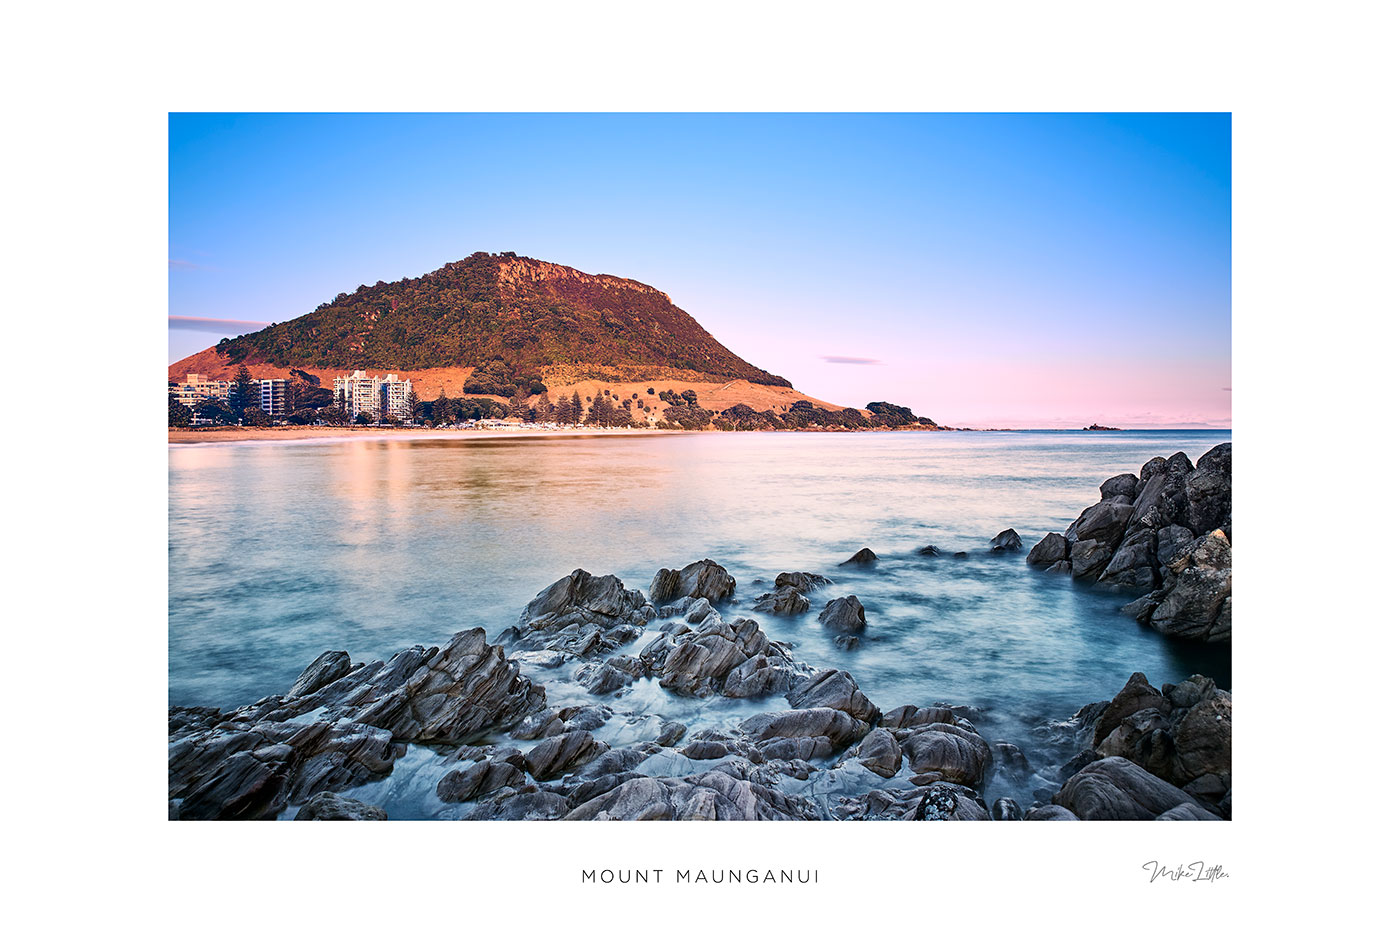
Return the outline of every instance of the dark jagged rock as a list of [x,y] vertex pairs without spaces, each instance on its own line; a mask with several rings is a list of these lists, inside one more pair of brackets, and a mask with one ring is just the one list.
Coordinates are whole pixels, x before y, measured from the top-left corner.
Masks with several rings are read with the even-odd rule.
[[1149,683],[1143,673],[1135,672],[1098,718],[1091,744],[1097,746],[1127,717],[1143,709],[1152,709],[1160,713],[1170,712],[1170,701]]
[[880,710],[861,691],[849,673],[833,669],[827,669],[808,678],[789,691],[785,697],[794,708],[824,707],[841,710],[856,719],[869,723],[879,722]]
[[885,712],[881,718],[880,725],[892,729],[911,729],[934,722],[954,724],[957,718],[951,708],[939,706],[931,707],[916,707],[912,705],[904,705]]
[[298,810],[295,820],[340,821],[383,821],[388,819],[384,810],[361,801],[328,792],[323,792],[313,797]]
[[479,805],[465,815],[462,819],[476,821],[524,821],[557,820],[563,818],[570,810],[569,800],[562,795],[530,784],[512,791],[508,790],[497,797]]
[[779,587],[774,593],[765,593],[755,601],[754,610],[775,615],[795,615],[803,613],[810,609],[810,602],[797,588],[790,586]]
[[591,694],[598,695],[617,693],[645,674],[646,668],[642,661],[635,656],[612,657],[605,661],[581,666],[575,675],[575,679],[584,684],[586,691]]
[[408,742],[461,746],[490,732],[510,728],[544,704],[544,691],[520,675],[498,646],[487,645],[483,629],[461,631],[443,649],[414,647],[385,662],[376,661],[331,678],[345,664],[324,654],[299,678],[303,692],[296,696],[274,696],[224,714],[172,709],[169,761],[170,798],[180,800],[181,819],[254,819],[275,817],[288,803],[299,804],[324,791],[335,792],[386,776]]
[[1131,499],[1135,498],[1141,481],[1137,475],[1130,473],[1124,473],[1110,478],[1100,485],[1101,500],[1109,500],[1121,496]]
[[1024,819],[1028,821],[1078,821],[1079,817],[1064,807],[1051,804],[1033,807],[1026,813]]
[[893,733],[888,729],[876,728],[864,737],[854,751],[854,755],[863,766],[882,777],[891,778],[902,768],[903,751]]
[[1023,751],[1016,744],[1000,742],[994,744],[992,748],[998,771],[1023,778],[1031,773],[1031,767]]
[[657,613],[639,590],[626,590],[620,580],[613,575],[593,576],[580,568],[539,593],[524,610],[520,622],[503,633],[503,640],[513,641],[519,649],[556,651],[579,657],[612,652],[636,639]]
[[867,624],[863,605],[855,595],[850,595],[829,601],[819,616],[819,621],[823,627],[842,635],[857,635],[865,631]]
[[927,545],[920,548],[918,554],[922,556],[940,556],[943,552],[937,547],[933,545]]
[[582,730],[563,733],[544,740],[525,755],[524,769],[539,781],[549,781],[584,764],[608,750],[609,746],[605,743],[597,740],[588,732]]
[[999,821],[1020,821],[1026,818],[1019,804],[1014,799],[1002,797],[996,800],[992,805],[991,812],[993,819]]
[[1065,537],[1057,533],[1051,532],[1032,548],[1026,559],[1028,564],[1035,566],[1046,566],[1067,560],[1069,555],[1069,544]]
[[686,696],[709,696],[717,693],[729,697],[753,697],[786,690],[810,669],[793,661],[790,651],[784,643],[769,641],[755,620],[741,618],[732,624],[726,622],[701,598],[693,602],[684,624],[660,634],[641,651],[640,659],[663,688]]
[[958,551],[952,555],[954,559],[967,559],[969,555],[964,551]]
[[788,796],[770,787],[736,777],[722,767],[683,778],[636,777],[570,811],[564,818],[572,821],[603,820],[809,820],[818,818],[814,804],[805,798]]
[[650,592],[651,601],[658,606],[686,598],[704,598],[713,606],[717,606],[732,596],[737,582],[721,565],[707,558],[687,565],[682,570],[660,569],[651,583]]
[[783,572],[778,575],[774,582],[775,591],[787,587],[795,588],[799,593],[805,594],[822,587],[831,585],[833,581],[823,575],[804,572]]
[[869,565],[873,564],[879,560],[878,556],[868,548],[862,548],[849,558],[841,563],[843,565]]
[[822,707],[801,709],[775,713],[760,713],[740,723],[738,728],[762,749],[765,742],[775,739],[808,738],[823,737],[829,740],[834,751],[839,751],[870,732],[870,725],[839,710]]
[[520,769],[509,763],[487,760],[448,772],[439,782],[436,789],[437,796],[443,801],[450,803],[467,801],[488,795],[504,787],[519,787],[526,783],[525,775]]
[[1014,529],[1005,529],[990,540],[991,549],[993,553],[1001,553],[1021,550],[1023,545],[1020,537]]
[[1143,528],[1129,534],[1114,553],[1099,577],[1099,582],[1103,585],[1129,589],[1151,589],[1159,583],[1157,551],[1158,531],[1148,528]]
[[1229,642],[1231,633],[1231,545],[1223,531],[1217,530],[1194,540],[1168,565],[1171,581],[1145,599],[1152,610],[1137,617],[1165,634],[1209,642]]
[[1178,806],[1196,803],[1187,793],[1127,760],[1120,757],[1110,757],[1094,762],[1069,779],[1053,798],[1054,803],[1071,811],[1081,820],[1152,820]]
[[665,747],[672,747],[687,733],[687,727],[681,722],[669,721],[662,724],[660,732],[655,740],[656,744]]
[[900,736],[900,744],[912,770],[918,774],[931,775],[940,780],[972,787],[980,786],[992,758],[991,746],[975,731],[963,726],[935,722],[924,725]]
[[841,797],[832,814],[839,820],[882,821],[986,821],[992,819],[983,800],[969,788],[953,784],[936,782],[930,786],[899,790],[876,789],[858,797]]
[[352,668],[349,654],[344,651],[326,651],[315,659],[301,674],[286,695],[286,699],[292,699],[312,693],[348,674]]

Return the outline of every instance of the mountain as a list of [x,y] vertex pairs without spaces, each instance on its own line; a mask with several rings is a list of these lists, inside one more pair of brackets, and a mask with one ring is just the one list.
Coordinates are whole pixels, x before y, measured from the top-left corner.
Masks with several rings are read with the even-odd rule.
[[789,381],[752,365],[725,348],[663,292],[636,281],[609,275],[593,275],[565,266],[515,255],[479,252],[420,277],[361,287],[301,317],[232,339],[169,367],[172,379],[193,371],[215,376],[245,363],[252,369],[335,371],[358,369],[401,372],[490,367],[507,382],[539,380],[551,385],[577,381],[574,377],[684,378],[700,382],[742,380],[757,385],[791,387]]

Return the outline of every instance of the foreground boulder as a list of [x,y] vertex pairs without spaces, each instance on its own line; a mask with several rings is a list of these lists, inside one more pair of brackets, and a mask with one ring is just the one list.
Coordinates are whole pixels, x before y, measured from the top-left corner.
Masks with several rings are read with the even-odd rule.
[[1181,550],[1167,566],[1166,582],[1161,588],[1125,607],[1124,611],[1164,634],[1214,643],[1230,642],[1231,635],[1231,544],[1224,532],[1218,529],[1192,541]]
[[822,739],[826,744],[818,743],[813,747],[825,750],[824,754],[813,754],[810,750],[800,757],[823,757],[840,751],[870,732],[870,725],[839,710],[822,707],[798,709],[776,713],[760,713],[740,723],[739,728],[770,758],[789,756],[773,752],[774,748],[781,749],[793,747],[789,744],[775,746],[781,739]]
[[885,821],[987,821],[993,819],[982,798],[968,787],[942,782],[937,782],[927,786],[901,790],[876,789],[858,797],[842,797],[834,809],[834,816],[840,820]]
[[810,609],[810,601],[796,587],[786,586],[778,588],[775,592],[763,594],[755,600],[754,610],[775,615],[795,615],[803,613]]
[[1067,540],[1064,536],[1053,532],[1048,534],[1031,549],[1026,559],[1027,563],[1036,566],[1048,566],[1068,559],[1069,553],[1069,545]]
[[807,798],[789,796],[771,787],[735,776],[728,768],[722,767],[683,778],[658,778],[638,776],[568,812],[564,819],[572,821],[615,820],[753,820],[768,821],[813,820],[819,818],[815,804]]
[[272,696],[226,713],[208,709],[172,708],[170,714],[169,797],[179,801],[179,819],[259,819],[276,817],[288,804],[300,804],[322,792],[335,792],[386,776],[409,742],[439,745],[462,745],[511,727],[544,705],[544,691],[519,673],[518,665],[505,659],[501,647],[487,644],[484,629],[460,631],[443,649],[415,646],[389,659],[354,667],[323,654],[298,679],[298,696]]
[[387,813],[382,809],[354,799],[327,792],[323,792],[311,798],[297,813],[295,820],[342,821],[387,821]]
[[974,729],[958,725],[935,722],[920,726],[911,731],[899,735],[899,742],[911,769],[918,775],[926,775],[938,780],[975,788],[982,783],[992,759],[991,747]]
[[722,566],[710,559],[703,559],[685,566],[682,570],[661,569],[657,572],[650,586],[651,601],[658,606],[686,598],[703,598],[716,607],[732,596],[737,582]]
[[1199,810],[1199,804],[1186,792],[1153,775],[1131,762],[1119,757],[1110,757],[1092,763],[1070,778],[1053,798],[1053,803],[1066,808],[1081,820],[1152,820],[1182,805]]

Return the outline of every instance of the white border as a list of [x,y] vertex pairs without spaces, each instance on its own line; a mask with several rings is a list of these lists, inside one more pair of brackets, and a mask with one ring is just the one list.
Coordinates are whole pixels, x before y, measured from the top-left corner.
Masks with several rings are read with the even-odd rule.
[[[1389,799],[1367,802],[1375,744],[1363,743],[1368,702],[1353,687],[1372,682],[1393,612],[1386,597],[1368,607],[1364,585],[1388,576],[1389,522],[1367,505],[1387,498],[1388,474],[1366,400],[1387,399],[1388,341],[1374,317],[1395,294],[1379,276],[1394,265],[1392,102],[1379,98],[1391,54],[1374,6],[1043,4],[949,6],[720,3],[684,9],[647,4],[254,4],[76,4],[11,12],[13,48],[3,67],[15,101],[7,134],[7,386],[45,386],[37,440],[25,412],[10,408],[11,601],[13,741],[5,800],[17,822],[19,914],[50,927],[134,921],[153,929],[444,924],[707,929],[772,920],[926,927],[1014,922],[1052,930],[1107,922],[1141,926],[1340,917],[1378,889],[1353,837]],[[1235,113],[1235,421],[1240,521],[1235,822],[1221,825],[896,826],[405,824],[365,827],[168,824],[165,820],[165,440],[140,374],[165,367],[165,113],[180,110],[1215,110]],[[733,865],[813,863],[824,878],[815,892],[724,889],[721,897],[671,885],[599,893],[573,880],[583,864]],[[1190,856],[1223,863],[1233,877],[1217,884],[1147,886],[1138,865]],[[132,386],[91,401],[132,415],[125,424],[88,420],[93,382]]]

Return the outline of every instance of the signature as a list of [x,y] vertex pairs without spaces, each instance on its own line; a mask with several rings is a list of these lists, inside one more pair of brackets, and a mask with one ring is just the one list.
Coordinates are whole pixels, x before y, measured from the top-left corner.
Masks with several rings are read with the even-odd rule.
[[1162,864],[1154,860],[1144,864],[1142,868],[1149,873],[1149,883],[1162,879],[1173,881],[1212,882],[1230,877],[1220,864],[1208,865],[1203,861],[1196,861],[1189,863],[1180,863],[1174,867]]

